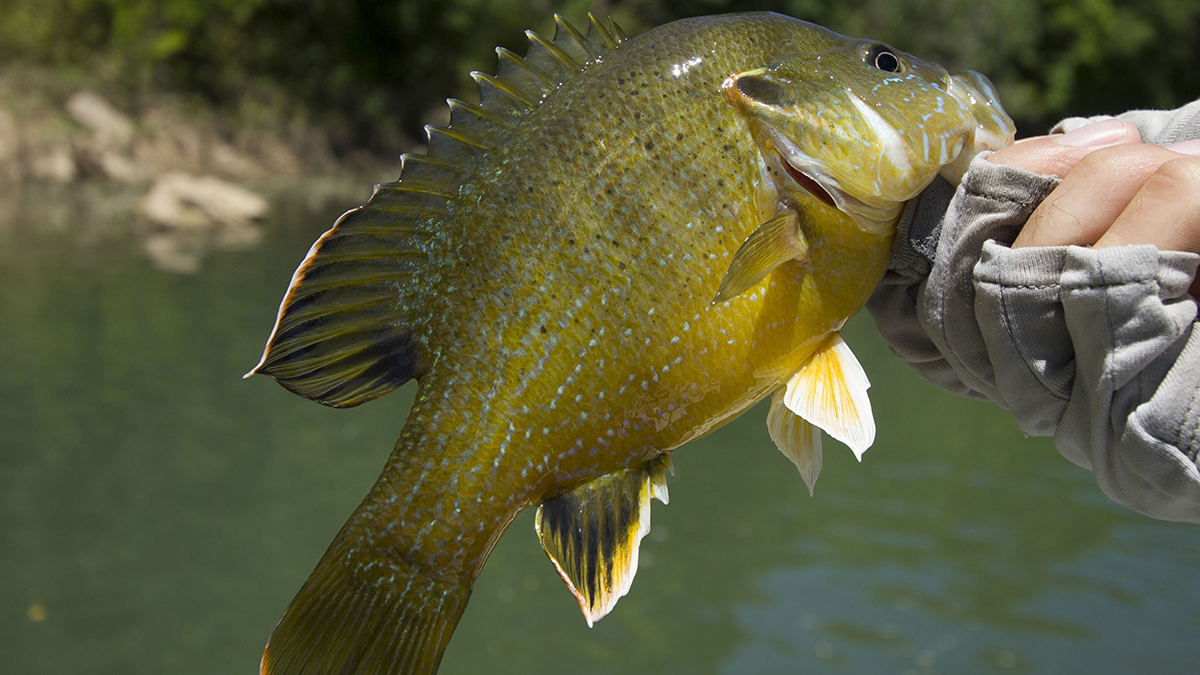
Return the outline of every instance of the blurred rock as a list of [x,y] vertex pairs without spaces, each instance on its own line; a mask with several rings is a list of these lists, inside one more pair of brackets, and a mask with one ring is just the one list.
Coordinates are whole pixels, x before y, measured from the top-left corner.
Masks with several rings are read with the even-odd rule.
[[192,231],[151,232],[145,239],[145,251],[156,269],[174,274],[194,274],[199,272],[206,249],[206,238],[204,232]]
[[69,147],[61,145],[51,145],[44,147],[31,149],[29,159],[29,171],[33,177],[41,180],[60,183],[71,182],[77,177],[77,167],[73,153]]
[[274,140],[270,140],[261,144],[262,146],[260,152],[266,165],[274,172],[281,175],[296,176],[303,174],[304,166],[300,158],[292,149],[282,142]]
[[135,184],[144,182],[149,179],[150,172],[148,168],[138,163],[125,155],[110,151],[102,151],[97,158],[100,168],[107,177],[116,181],[129,184]]
[[88,91],[79,91],[70,97],[66,103],[67,112],[79,123],[90,130],[98,142],[103,146],[114,149],[127,149],[132,139],[134,130],[132,121],[99,95]]
[[222,142],[215,142],[211,149],[211,160],[214,169],[223,174],[235,178],[244,179],[257,178],[265,175],[265,170],[253,158],[230,145]]
[[79,138],[74,144],[75,161],[84,176],[96,176],[127,184],[137,184],[147,182],[152,174],[152,169],[128,155],[101,145],[96,140],[89,138]]
[[15,119],[6,109],[0,108],[0,185],[11,184],[19,181],[21,177],[20,150],[20,138]]
[[196,177],[179,171],[172,171],[162,176],[154,185],[139,205],[139,212],[152,221],[168,227],[185,229],[206,228],[216,225],[223,225],[235,227],[248,225],[254,220],[265,216],[269,205],[263,197],[246,189],[211,176]]
[[206,248],[213,246],[227,250],[245,250],[258,245],[262,232],[251,222],[266,215],[269,203],[258,194],[212,176],[194,176],[175,170],[162,176],[140,202],[138,212],[158,225],[158,229],[147,234],[145,244],[147,253],[156,267],[164,271],[187,274],[198,272]]

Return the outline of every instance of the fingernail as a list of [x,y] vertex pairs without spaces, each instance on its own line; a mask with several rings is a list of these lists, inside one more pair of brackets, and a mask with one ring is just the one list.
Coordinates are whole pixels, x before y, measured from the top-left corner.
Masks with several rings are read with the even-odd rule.
[[1165,148],[1181,154],[1200,156],[1200,139],[1184,141],[1164,146]]
[[1102,146],[1115,144],[1127,138],[1127,125],[1123,121],[1114,119],[1092,123],[1065,134],[1055,136],[1055,140],[1061,144],[1072,146]]

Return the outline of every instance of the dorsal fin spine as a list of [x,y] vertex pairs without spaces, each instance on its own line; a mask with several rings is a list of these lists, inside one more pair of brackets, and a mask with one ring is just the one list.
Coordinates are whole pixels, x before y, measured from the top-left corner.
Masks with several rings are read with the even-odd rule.
[[[500,117],[492,114],[481,106],[465,102],[458,99],[451,98],[446,100],[451,110],[451,128],[464,125],[469,125],[478,121],[484,121],[506,130],[512,129],[511,124]],[[461,116],[466,113],[472,116],[468,118]]]
[[517,102],[528,108],[535,108],[540,101],[532,100],[514,87],[510,86],[507,82],[500,80],[490,75],[478,71],[474,71],[469,74],[479,85],[482,100],[487,101],[491,98],[486,95],[485,87],[489,87],[497,92],[502,93]]
[[526,35],[531,42],[531,53],[535,45],[544,49],[560,63],[562,67],[571,72],[576,73],[582,70],[583,65],[577,61],[570,55],[557,45],[552,42],[548,42],[532,31],[526,31]]
[[623,42],[628,39],[623,31],[617,23],[609,16],[610,29],[617,42]]
[[465,171],[458,166],[424,155],[406,154],[401,157],[402,164],[400,188],[404,190],[412,190],[449,197],[454,196],[457,192],[446,187],[458,185]]
[[491,152],[495,150],[494,146],[479,138],[474,135],[452,128],[431,125],[427,125],[425,129],[429,140],[430,154],[434,153],[438,145],[449,141],[453,141],[477,148],[486,152]]
[[499,61],[497,72],[497,77],[503,77],[514,69],[526,74],[541,84],[547,89],[553,89],[555,85],[548,78],[528,64],[525,59],[508,49],[497,46],[496,50]]
[[400,187],[408,192],[419,193],[447,199],[457,196],[456,192],[446,189],[442,183],[430,181],[431,182],[420,181],[409,178],[404,178]]
[[578,51],[582,58],[572,57],[584,63],[590,62],[600,55],[592,48],[580,32],[556,13],[554,17],[556,28],[553,42],[565,51],[573,50]]
[[618,42],[614,37],[599,21],[592,13],[588,13],[589,25],[588,32],[585,37],[589,41],[593,41],[593,36],[597,36],[602,45],[607,52],[617,48]]
[[[368,204],[361,208],[369,208],[376,211],[383,211],[391,214],[406,213],[417,215],[444,215],[447,211],[447,204],[445,198],[436,198],[428,193],[410,189],[399,182],[378,185]],[[408,223],[403,221],[390,223],[391,226],[400,227]]]

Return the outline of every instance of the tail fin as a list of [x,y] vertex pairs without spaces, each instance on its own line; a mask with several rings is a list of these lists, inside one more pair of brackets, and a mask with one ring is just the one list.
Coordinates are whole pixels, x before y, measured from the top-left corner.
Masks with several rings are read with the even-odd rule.
[[446,647],[466,605],[473,585],[473,576],[451,582],[428,574],[402,561],[373,559],[363,560],[358,548],[342,547],[338,538],[289,606],[268,641],[261,663],[261,675],[431,675],[436,672]]

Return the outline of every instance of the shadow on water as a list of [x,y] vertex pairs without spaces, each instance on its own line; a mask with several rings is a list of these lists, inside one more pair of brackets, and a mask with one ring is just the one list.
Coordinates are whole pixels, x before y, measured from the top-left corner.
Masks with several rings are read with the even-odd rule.
[[[811,499],[794,469],[768,440],[763,406],[676,454],[670,506],[656,504],[638,578],[614,612],[590,630],[535,541],[530,512],[523,515],[496,548],[443,663],[442,673],[894,673],[981,672],[1068,673],[1184,672],[1193,661],[1190,645],[1200,625],[1200,546],[1193,526],[1154,522],[1106,502],[1088,473],[1065,462],[1044,439],[1023,439],[1005,414],[983,403],[953,398],[923,383],[893,360],[865,316],[854,321],[847,336],[871,377],[880,436],[860,466],[846,448],[827,440],[825,471]],[[372,484],[399,429],[413,388],[350,411],[330,410],[295,397],[264,378],[239,379],[258,357],[283,287],[311,242],[352,200],[319,212],[281,202],[256,251],[211,253],[194,277],[158,273],[117,216],[47,196],[26,197],[0,226],[0,647],[8,671],[27,673],[180,673],[253,672],[269,631],[340,525]]]

